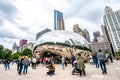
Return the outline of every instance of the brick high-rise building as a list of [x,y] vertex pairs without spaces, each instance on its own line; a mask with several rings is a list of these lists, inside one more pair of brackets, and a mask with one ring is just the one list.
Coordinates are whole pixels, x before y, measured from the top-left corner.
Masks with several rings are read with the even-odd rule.
[[23,48],[23,45],[27,44],[27,40],[23,39],[21,41],[20,39],[19,46],[19,51],[21,52]]

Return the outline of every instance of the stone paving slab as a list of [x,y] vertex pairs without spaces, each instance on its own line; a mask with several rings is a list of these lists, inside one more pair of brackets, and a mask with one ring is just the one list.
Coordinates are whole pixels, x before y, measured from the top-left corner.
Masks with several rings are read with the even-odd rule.
[[101,72],[101,69],[99,68],[95,68],[95,65],[92,65],[88,63],[84,64],[86,65],[86,71],[85,69],[87,76],[84,76],[80,77],[79,74],[72,75],[71,73],[72,71],[71,63],[70,65],[69,63],[67,67],[65,67],[65,70],[63,70],[61,65],[60,64],[56,65],[55,64],[56,72],[55,70],[55,75],[51,76],[46,76],[46,72],[49,70],[47,68],[42,66],[42,64],[41,64],[36,68],[38,69],[32,69],[30,66],[28,69],[28,74],[26,75],[18,75],[17,73],[16,64],[10,65],[11,69],[10,70],[6,70],[4,69],[4,65],[0,64],[0,80],[120,80],[120,61],[118,61],[114,60],[114,63],[109,63],[111,64],[107,65],[107,74],[103,75]]

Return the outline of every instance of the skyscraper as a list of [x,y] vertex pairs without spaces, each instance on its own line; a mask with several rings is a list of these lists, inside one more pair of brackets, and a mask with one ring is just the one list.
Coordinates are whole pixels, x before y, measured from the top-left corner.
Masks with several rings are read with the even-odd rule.
[[103,17],[106,30],[106,33],[109,35],[107,37],[110,42],[112,45],[114,52],[116,52],[120,51],[120,10],[116,11],[113,12],[113,11],[110,7],[106,6],[105,9],[105,13],[104,17]]
[[21,52],[23,48],[23,45],[26,44],[27,44],[27,40],[23,39],[21,41],[20,39],[19,46],[19,51]]
[[18,52],[18,47],[16,43],[14,43],[12,49],[12,53],[14,53]]
[[86,40],[89,42],[90,42],[90,36],[88,31],[87,30],[87,29],[82,30],[84,31]]
[[108,36],[106,32],[107,32],[105,25],[101,25],[102,30],[103,34],[103,37],[105,41],[108,41],[107,35]]
[[64,26],[63,13],[60,12],[56,10],[54,10],[54,30],[64,30],[66,28]]
[[23,47],[24,44],[27,44],[27,40],[23,39],[21,41],[20,39],[19,47]]
[[93,33],[94,37],[94,41],[97,42],[97,37],[100,37],[100,33],[101,32],[97,31]]
[[84,31],[80,28],[79,29],[79,25],[78,24],[74,24],[76,25],[73,25],[73,30],[74,32],[79,34],[83,36],[85,38],[86,35]]

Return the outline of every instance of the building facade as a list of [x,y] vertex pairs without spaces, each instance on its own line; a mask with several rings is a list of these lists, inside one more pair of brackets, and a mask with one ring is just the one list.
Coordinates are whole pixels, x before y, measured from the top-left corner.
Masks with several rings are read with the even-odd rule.
[[88,31],[87,30],[87,29],[82,30],[84,31],[86,40],[89,42],[90,42],[90,36]]
[[97,41],[100,42],[104,42],[105,41],[103,35],[99,37],[97,37]]
[[108,34],[106,33],[107,31],[105,25],[101,25],[102,31],[103,33],[103,37],[105,41],[108,41],[108,37],[107,39]]
[[23,45],[23,51],[25,48],[29,48],[29,49],[33,50],[34,43],[30,42],[28,43]]
[[14,43],[12,49],[12,53],[15,53],[19,51],[19,48],[16,43]]
[[111,44],[113,48],[114,52],[116,52],[120,51],[120,10],[116,11],[113,12],[113,11],[110,7],[106,6],[105,9],[105,14],[103,18],[105,26],[106,32],[108,35],[107,37]]
[[78,24],[74,24],[76,25],[73,25],[73,32],[77,33],[81,35],[85,38],[86,38],[86,35],[84,31],[80,28],[79,29],[79,25]]
[[101,32],[97,31],[93,33],[94,38],[94,42],[97,42],[97,37],[100,37],[100,33]]
[[109,42],[91,42],[90,45],[91,48],[93,53],[99,52],[97,51],[100,49],[105,52],[111,52],[111,48]]
[[63,17],[63,13],[59,12],[61,11],[55,10],[54,11],[54,30],[65,30]]
[[23,39],[21,41],[20,39],[19,46],[19,52],[21,52],[23,48],[23,45],[27,44],[27,40]]

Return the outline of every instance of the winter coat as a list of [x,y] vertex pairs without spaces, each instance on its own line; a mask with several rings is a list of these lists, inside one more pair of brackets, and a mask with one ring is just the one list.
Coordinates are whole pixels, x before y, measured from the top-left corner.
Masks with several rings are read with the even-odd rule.
[[84,59],[81,57],[77,56],[77,64],[78,64],[77,68],[83,70],[81,69],[85,69]]

